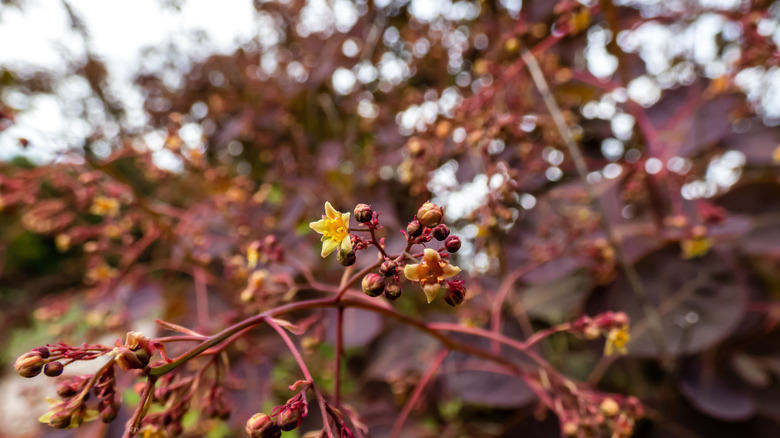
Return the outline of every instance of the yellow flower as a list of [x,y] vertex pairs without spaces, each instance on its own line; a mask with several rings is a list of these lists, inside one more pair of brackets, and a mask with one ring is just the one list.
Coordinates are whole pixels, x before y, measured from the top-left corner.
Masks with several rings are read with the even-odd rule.
[[141,438],[163,438],[169,436],[160,427],[152,424],[147,424],[141,428],[140,433]]
[[450,278],[456,275],[460,272],[460,268],[456,266],[450,265],[448,261],[442,260],[438,252],[427,247],[424,251],[422,262],[418,264],[409,264],[404,267],[404,275],[407,279],[420,282],[427,299],[428,303],[432,302],[437,295],[441,285],[445,279]]
[[713,245],[713,241],[706,237],[702,236],[699,236],[679,242],[683,253],[683,258],[686,259],[701,257],[705,256]]
[[622,327],[618,328],[613,328],[608,332],[605,347],[604,354],[608,356],[613,354],[616,351],[624,355],[628,353],[626,346],[630,339],[630,335],[627,327]]
[[325,257],[340,247],[349,251],[352,247],[349,232],[349,223],[350,213],[341,213],[335,210],[328,201],[325,206],[326,215],[323,215],[321,221],[312,222],[308,225],[312,230],[323,235],[321,239],[322,243],[321,257]]
[[93,284],[103,280],[106,280],[114,278],[118,275],[118,271],[114,268],[105,263],[102,263],[88,270],[86,274],[86,279],[88,282]]
[[117,216],[119,212],[119,203],[116,199],[99,196],[93,199],[93,203],[90,209],[90,213],[97,215],[104,216]]

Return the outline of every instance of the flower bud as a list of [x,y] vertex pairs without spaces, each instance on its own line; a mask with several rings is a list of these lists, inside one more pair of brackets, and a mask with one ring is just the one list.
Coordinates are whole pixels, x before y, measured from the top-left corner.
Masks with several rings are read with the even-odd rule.
[[385,297],[389,300],[393,301],[397,299],[401,296],[402,292],[402,288],[400,284],[396,282],[391,282],[386,285],[384,292]]
[[46,364],[43,370],[45,375],[49,377],[56,377],[62,374],[64,367],[62,363],[58,361],[54,361]]
[[349,266],[353,265],[356,261],[356,256],[355,252],[351,249],[347,249],[341,248],[337,255],[337,259],[339,263],[343,266]]
[[579,427],[577,423],[569,421],[564,424],[562,428],[562,432],[564,436],[575,436],[577,435],[579,431]]
[[367,223],[371,221],[373,217],[373,211],[369,205],[361,203],[356,206],[354,212],[355,219],[360,223]]
[[629,318],[627,314],[623,312],[616,312],[613,316],[613,324],[618,327],[627,327],[629,324]]
[[423,204],[418,210],[417,215],[417,220],[424,226],[428,228],[433,228],[437,226],[441,221],[443,216],[443,212],[442,208],[428,201]]
[[433,228],[431,235],[437,240],[442,241],[444,240],[449,236],[450,232],[449,228],[444,224],[440,224]]
[[618,403],[614,400],[610,398],[604,398],[601,403],[599,409],[604,415],[611,417],[617,415],[620,409]]
[[459,305],[464,301],[466,292],[465,288],[461,286],[453,287],[450,285],[446,292],[445,297],[445,302],[451,306],[455,307]]
[[423,228],[422,224],[416,219],[408,223],[406,230],[407,234],[410,238],[414,238],[418,237],[422,234]]
[[598,338],[600,336],[601,332],[599,328],[595,325],[591,324],[591,325],[586,326],[584,330],[583,331],[583,336],[588,340],[594,340]]
[[14,366],[17,371],[22,377],[31,378],[37,376],[41,371],[45,363],[44,360],[37,351],[33,352],[31,351],[20,356],[15,362]]
[[108,404],[100,410],[100,418],[103,423],[110,423],[114,421],[117,416],[118,412],[118,404],[114,402]]
[[374,297],[379,296],[383,292],[385,288],[384,279],[381,275],[374,273],[369,273],[363,278],[362,283],[362,288],[365,294],[369,296]]
[[37,347],[31,350],[33,352],[37,352],[40,356],[41,358],[46,359],[50,357],[50,352],[48,348],[44,346],[40,346],[42,347]]
[[[115,349],[116,354],[115,359],[117,364],[124,370],[141,369],[145,366],[139,358],[135,352],[124,346],[116,347]],[[144,351],[143,349],[138,351]]]
[[251,438],[279,438],[281,435],[281,430],[273,421],[269,416],[263,413],[255,413],[247,422],[246,427],[246,431]]
[[56,413],[49,419],[48,424],[52,427],[58,429],[64,429],[71,425],[71,414],[68,410],[63,410]]
[[379,269],[380,273],[386,277],[390,277],[394,276],[397,272],[398,267],[398,263],[394,261],[390,260],[385,260],[381,265]]
[[455,235],[449,235],[445,241],[445,247],[449,253],[455,253],[460,249],[461,245],[461,241],[459,237]]
[[57,393],[60,397],[65,398],[69,398],[75,396],[79,391],[78,385],[74,382],[69,380],[61,382],[57,385]]
[[300,424],[302,420],[301,412],[299,410],[291,409],[284,409],[277,417],[277,424],[282,431],[290,431],[296,429]]

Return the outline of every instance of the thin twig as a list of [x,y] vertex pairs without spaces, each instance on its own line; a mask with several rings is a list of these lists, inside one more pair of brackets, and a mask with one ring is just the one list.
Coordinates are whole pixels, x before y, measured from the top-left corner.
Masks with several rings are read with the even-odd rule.
[[314,385],[314,380],[300,354],[300,353],[285,330],[276,323],[272,318],[266,319],[266,323],[274,329],[284,341],[297,363],[305,378],[309,383],[314,393],[319,405],[321,411],[323,422],[323,426],[329,438],[334,438],[330,423],[327,416],[326,403],[322,394],[318,391]]
[[623,250],[594,189],[587,180],[588,170],[583,156],[566,122],[562,112],[550,90],[546,80],[536,59],[527,49],[522,49],[522,56],[537,88],[542,96],[546,106],[551,115],[573,161],[584,188],[591,202],[592,207],[599,213],[599,219],[601,227],[614,250],[617,260],[625,274],[632,292],[639,303],[649,324],[652,339],[661,356],[665,358],[666,364],[671,364],[667,357],[668,353],[668,347],[664,336],[662,323],[657,311],[651,302],[634,267],[628,260]]
[[341,359],[343,352],[343,333],[344,311],[344,306],[339,306],[337,310],[336,343],[335,349],[334,392],[334,402],[337,407],[340,406],[341,388]]
[[402,410],[394,424],[393,428],[390,435],[391,438],[398,438],[400,435],[405,422],[412,410],[419,400],[425,388],[436,373],[449,352],[447,349],[442,349],[436,356],[418,382],[412,394]]

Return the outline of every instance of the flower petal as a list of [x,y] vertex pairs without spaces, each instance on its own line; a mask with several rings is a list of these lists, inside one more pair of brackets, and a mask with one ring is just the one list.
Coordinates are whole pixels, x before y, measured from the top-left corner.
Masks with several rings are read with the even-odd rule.
[[439,253],[435,250],[427,247],[424,251],[423,259],[428,266],[436,266],[441,259]]
[[332,239],[328,239],[328,240],[323,241],[322,246],[321,256],[324,258],[326,257],[339,247],[339,242],[336,241]]
[[428,303],[431,303],[436,297],[439,291],[440,287],[441,286],[437,283],[433,284],[428,284],[423,286],[423,292],[425,293],[427,300]]
[[341,249],[348,250],[352,250],[351,239],[348,234],[341,242]]
[[459,267],[447,263],[442,269],[442,277],[445,279],[450,278],[458,274],[461,270]]
[[341,216],[344,223],[347,228],[349,225],[349,221],[351,213],[341,213]]
[[334,209],[330,203],[331,202],[325,202],[325,208],[326,216],[330,219],[336,219],[340,213],[336,210]]
[[328,222],[325,218],[315,222],[311,222],[309,223],[309,227],[316,232],[321,234],[325,234],[323,233],[328,230]]
[[409,264],[404,266],[404,275],[408,280],[415,281],[420,281],[421,279],[419,272],[420,264]]

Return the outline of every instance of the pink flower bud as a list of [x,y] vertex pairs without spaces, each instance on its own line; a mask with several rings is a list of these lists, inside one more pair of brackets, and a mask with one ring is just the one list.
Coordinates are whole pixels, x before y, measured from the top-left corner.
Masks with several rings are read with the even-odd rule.
[[379,296],[384,291],[385,287],[384,279],[381,275],[374,273],[369,273],[363,278],[362,283],[362,288],[365,294],[369,296],[374,297]]
[[361,203],[356,206],[354,211],[355,219],[360,223],[367,223],[371,221],[373,217],[373,211],[369,205]]
[[268,415],[261,413],[255,413],[247,422],[246,427],[246,431],[251,438],[279,438],[281,435],[281,430]]
[[41,371],[45,363],[44,359],[40,355],[37,351],[29,352],[24,354],[17,359],[14,366],[17,371],[22,377],[31,378],[37,376]]

